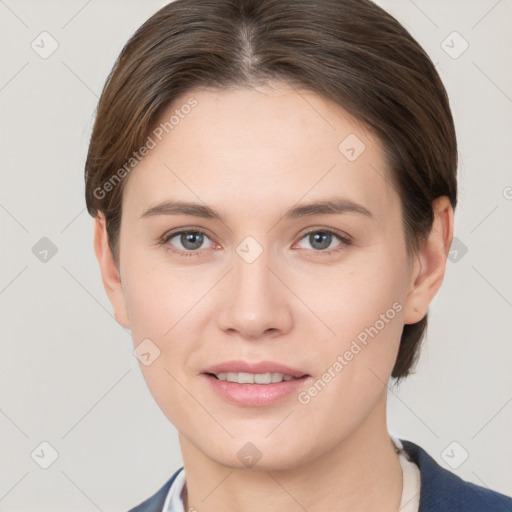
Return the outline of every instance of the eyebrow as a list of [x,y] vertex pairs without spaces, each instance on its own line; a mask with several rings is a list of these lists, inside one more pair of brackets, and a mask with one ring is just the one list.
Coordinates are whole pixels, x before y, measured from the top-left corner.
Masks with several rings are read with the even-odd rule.
[[[350,213],[357,213],[369,217],[373,217],[373,214],[365,207],[351,200],[343,198],[334,198],[331,199],[307,203],[292,207],[284,215],[281,219],[295,219],[309,216],[330,214],[330,215]],[[215,209],[199,203],[168,200],[157,204],[144,211],[139,219],[162,215],[187,215],[211,219],[215,219],[225,222],[224,216]]]

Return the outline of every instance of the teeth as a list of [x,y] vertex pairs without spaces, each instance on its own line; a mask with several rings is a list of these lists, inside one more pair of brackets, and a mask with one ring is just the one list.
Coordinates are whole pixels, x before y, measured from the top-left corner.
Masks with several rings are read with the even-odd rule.
[[216,375],[218,379],[230,382],[244,384],[264,384],[277,383],[294,379],[292,376],[279,373],[273,373],[255,374],[243,372],[235,373],[237,372],[222,372]]

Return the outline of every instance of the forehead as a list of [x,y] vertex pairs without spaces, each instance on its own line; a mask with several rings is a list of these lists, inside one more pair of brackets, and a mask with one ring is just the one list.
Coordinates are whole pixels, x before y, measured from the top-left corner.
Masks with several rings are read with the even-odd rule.
[[388,183],[387,170],[379,140],[369,129],[339,106],[310,91],[295,89],[278,84],[251,89],[235,88],[225,90],[197,89],[181,97],[165,110],[158,124],[150,134],[152,149],[131,172],[124,193],[124,207],[140,212],[151,204],[165,200],[170,196],[184,200],[201,201],[223,211],[238,205],[237,214],[262,214],[261,205],[290,205],[302,199],[315,200],[336,194],[361,203],[384,209],[399,199]]

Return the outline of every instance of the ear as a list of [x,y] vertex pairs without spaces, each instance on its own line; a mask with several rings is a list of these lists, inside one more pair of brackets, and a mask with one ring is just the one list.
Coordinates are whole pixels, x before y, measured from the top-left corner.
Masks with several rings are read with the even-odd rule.
[[429,305],[441,286],[445,273],[447,259],[453,236],[453,209],[447,195],[435,199],[432,206],[434,218],[431,231],[426,239],[422,243],[417,254],[415,255],[409,291],[405,304],[404,323],[409,324],[417,323],[425,317]]
[[122,286],[119,272],[114,260],[109,244],[104,215],[100,212],[95,218],[94,239],[94,247],[96,255],[100,268],[103,284],[108,297],[113,307],[115,319],[123,326],[128,329],[130,328]]

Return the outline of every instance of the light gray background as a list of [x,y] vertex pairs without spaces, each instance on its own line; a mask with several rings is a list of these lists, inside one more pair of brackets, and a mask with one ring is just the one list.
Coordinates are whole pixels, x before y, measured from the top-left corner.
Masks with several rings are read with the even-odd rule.
[[[92,244],[93,222],[85,210],[83,168],[95,108],[104,81],[125,41],[142,22],[166,3],[162,0],[58,1],[0,0],[0,77],[1,161],[0,218],[2,233],[0,276],[1,338],[0,375],[0,509],[4,511],[125,511],[155,492],[182,463],[175,430],[156,406],[142,377],[129,334],[114,319],[101,282]],[[389,430],[421,445],[446,468],[462,460],[467,450],[469,457],[453,472],[468,480],[512,495],[512,345],[511,341],[512,313],[512,199],[511,149],[512,117],[511,34],[512,0],[382,0],[378,3],[397,17],[430,54],[448,90],[460,143],[460,201],[456,216],[457,252],[449,263],[444,286],[430,309],[430,327],[416,375],[389,393]],[[60,47],[49,57],[43,60],[30,46],[42,31],[48,31]],[[455,30],[469,43],[469,48],[455,60],[440,45]],[[44,263],[31,250],[42,237],[48,237],[59,251]],[[48,469],[40,468],[52,453],[42,442],[47,441],[60,455]],[[444,44],[460,51],[462,40],[450,38]]]

